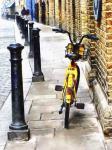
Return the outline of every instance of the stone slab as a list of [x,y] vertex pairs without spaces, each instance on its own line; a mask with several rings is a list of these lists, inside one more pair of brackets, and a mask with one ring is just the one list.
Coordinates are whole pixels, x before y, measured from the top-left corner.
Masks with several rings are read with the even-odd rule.
[[88,129],[92,129],[96,131],[98,131],[98,126],[97,119],[95,118],[85,118],[84,116],[84,118],[80,116],[81,117],[77,116],[70,116],[70,119],[69,128],[74,129],[72,128],[80,127],[84,128],[88,130]]
[[30,101],[26,100],[24,104],[25,108],[25,114],[26,116],[29,112],[32,105],[32,101]]
[[41,119],[41,115],[42,114],[33,112],[27,115],[27,121],[36,121]]
[[10,120],[3,120],[1,121],[0,122],[0,132],[7,132],[9,128],[10,122]]
[[41,136],[48,137],[54,137],[55,131],[55,129],[47,128],[45,129],[35,129],[31,130],[31,134],[36,136],[40,136],[39,137]]
[[0,146],[0,150],[4,150],[5,146]]
[[29,92],[29,94],[27,98],[29,100],[41,99],[44,98],[42,99],[51,98],[56,98],[56,95],[54,90],[48,85],[52,84],[49,82],[37,82],[39,83],[35,82],[33,84],[32,82],[31,89]]
[[36,93],[38,95],[49,95],[50,92],[51,95],[55,93],[55,91],[51,88],[50,88],[49,84],[50,86],[51,82],[37,82],[39,83],[35,82],[33,83],[32,84],[30,92],[33,94],[34,93],[35,94]]
[[55,105],[62,104],[62,101],[59,99],[47,99],[49,98],[45,99],[44,98],[42,99],[33,100],[32,105],[33,106],[37,106],[35,105],[40,106],[54,106]]
[[27,142],[23,141],[18,141],[8,142],[6,146],[5,150],[27,150],[25,149],[30,150],[35,150],[36,144],[36,139],[37,138],[33,137],[28,141]]
[[41,98],[46,99],[55,99],[56,98],[56,94],[51,94],[53,95],[49,94],[44,95],[34,94],[29,94],[27,98],[28,100],[32,100],[43,99]]
[[5,146],[7,138],[7,136],[6,132],[0,132],[0,146]]
[[[94,133],[90,135],[84,136],[80,134],[78,134],[79,129],[78,131],[74,130],[70,131],[72,132],[69,132],[73,134],[68,134],[69,131],[66,131],[56,136],[52,139],[44,137],[39,138],[38,141],[38,146],[36,150],[105,150],[105,148],[103,142],[100,138],[99,134],[95,133]],[[44,140],[44,145],[43,143]]]
[[55,105],[53,106],[32,106],[30,113],[44,113],[58,111],[60,109],[60,105]]
[[108,139],[110,140],[106,140],[106,144],[107,150],[112,150],[112,138]]
[[29,124],[29,128],[34,129],[38,129],[51,128],[63,128],[63,121],[61,120],[48,120],[46,121],[31,121],[27,124]]
[[98,117],[97,113],[95,109],[95,106],[91,103],[85,103],[85,108],[83,109],[77,109],[76,106],[75,108],[73,104],[70,110],[71,119],[72,118],[76,118],[74,117],[79,118],[91,118],[89,117],[93,118],[97,118]]
[[60,112],[54,112],[50,113],[42,113],[41,116],[41,120],[63,120],[64,118],[64,113],[60,114],[58,113]]

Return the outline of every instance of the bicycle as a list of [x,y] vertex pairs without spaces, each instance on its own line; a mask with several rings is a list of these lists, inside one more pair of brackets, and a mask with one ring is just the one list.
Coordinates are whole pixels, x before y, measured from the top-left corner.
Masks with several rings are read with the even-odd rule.
[[67,33],[69,37],[70,42],[66,47],[65,54],[65,58],[71,59],[70,60],[70,62],[67,68],[66,67],[66,72],[65,77],[64,84],[63,86],[59,85],[56,85],[55,88],[56,91],[62,91],[62,98],[63,102],[59,111],[59,114],[62,114],[64,106],[65,108],[65,113],[64,124],[64,128],[68,129],[69,127],[69,117],[70,107],[74,102],[75,104],[74,106],[78,109],[84,109],[85,105],[86,104],[77,102],[77,100],[76,96],[79,84],[80,76],[80,69],[77,63],[77,61],[83,59],[83,56],[86,55],[85,52],[85,48],[84,44],[81,44],[84,38],[90,39],[96,41],[98,40],[98,36],[97,38],[96,35],[90,34],[83,35],[79,41],[80,42],[73,43],[69,32],[65,30],[61,29],[57,29],[53,28],[55,29],[51,29],[57,33]]

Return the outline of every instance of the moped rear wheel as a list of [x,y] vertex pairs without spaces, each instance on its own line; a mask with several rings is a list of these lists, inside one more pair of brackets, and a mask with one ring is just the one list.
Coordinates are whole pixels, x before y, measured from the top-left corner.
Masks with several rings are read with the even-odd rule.
[[70,109],[70,105],[71,104],[67,103],[65,105],[65,115],[64,126],[67,130],[69,127],[69,115]]

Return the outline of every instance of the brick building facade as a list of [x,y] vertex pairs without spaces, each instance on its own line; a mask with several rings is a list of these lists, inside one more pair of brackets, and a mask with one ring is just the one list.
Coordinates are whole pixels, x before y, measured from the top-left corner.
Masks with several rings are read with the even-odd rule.
[[[54,26],[61,27],[70,31],[74,39],[78,36],[82,35],[86,33],[94,33],[99,37],[99,41],[96,43],[90,41],[87,43],[88,47],[92,47],[90,49],[90,57],[89,62],[92,69],[96,71],[98,84],[100,85],[101,91],[103,91],[103,95],[102,99],[98,100],[99,95],[95,94],[98,92],[94,92],[95,96],[95,101],[99,116],[103,129],[105,133],[110,133],[112,130],[112,104],[111,106],[112,100],[112,0],[102,0],[102,15],[101,22],[99,23],[95,20],[93,10],[93,6],[94,0],[48,0],[42,1],[44,0],[38,0],[39,10],[39,22],[43,22],[42,19],[42,15],[45,15],[44,22],[48,25]],[[42,9],[42,6],[43,2],[45,6],[44,8],[45,10]]]

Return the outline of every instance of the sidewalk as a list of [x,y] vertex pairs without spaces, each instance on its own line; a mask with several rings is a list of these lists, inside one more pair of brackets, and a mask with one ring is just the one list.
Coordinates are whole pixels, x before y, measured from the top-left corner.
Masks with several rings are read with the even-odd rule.
[[[64,76],[65,69],[68,63],[68,60],[64,58],[64,53],[65,47],[68,41],[68,37],[65,35],[58,33],[59,34],[54,33],[50,27],[35,23],[35,27],[39,27],[41,29],[40,36],[41,53],[42,67],[42,71],[46,81],[37,83],[32,83],[28,94],[25,101],[28,105],[26,115],[26,119],[28,124],[31,131],[31,139],[26,142],[22,141],[18,142],[9,142],[8,140],[5,150],[26,150],[24,149],[31,150],[88,150],[105,150],[106,146],[100,125],[98,119],[98,117],[93,104],[93,99],[92,94],[88,86],[85,76],[84,77],[85,66],[83,62],[78,62],[81,70],[81,76],[79,88],[78,93],[78,100],[85,103],[85,110],[77,110],[73,107],[71,108],[70,117],[70,128],[71,129],[67,130],[63,128],[64,113],[61,115],[57,114],[60,107],[61,101],[59,98],[60,94],[54,91],[55,84],[62,84]],[[28,60],[33,71],[33,59]],[[28,46],[24,50],[27,55],[28,53]],[[31,78],[27,78],[30,82],[31,82]],[[29,75],[28,71],[25,75]],[[111,146],[110,148],[109,150],[111,150]],[[28,61],[25,62],[28,63]],[[26,110],[26,105],[25,108]]]
[[[0,52],[0,150],[4,150],[6,145],[7,139],[7,133],[9,129],[9,125],[11,124],[12,117],[11,119],[11,87],[10,83],[11,79],[10,74],[11,76],[10,67],[11,69],[10,58],[10,53],[8,49],[7,50],[7,46],[9,46],[9,44],[15,43],[14,25],[14,23],[13,21],[0,19],[1,26],[0,27],[0,45],[1,43]],[[27,52],[28,51],[24,50],[22,55],[23,59],[22,63],[23,65],[23,78],[24,94],[24,98],[26,98],[26,96],[30,87],[31,83],[32,73],[30,66],[29,61],[27,57]],[[30,105],[30,103],[25,101],[25,112],[27,115]],[[18,42],[22,41],[23,40],[19,39]],[[15,32],[18,37],[19,37],[17,32]],[[27,70],[24,69],[27,68]],[[24,48],[26,49],[28,48]]]

